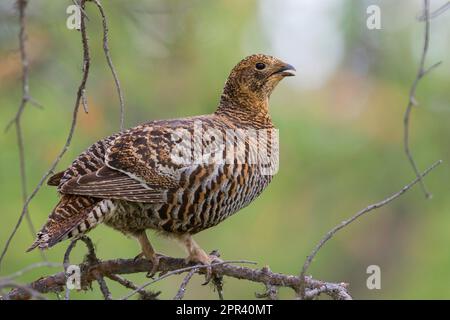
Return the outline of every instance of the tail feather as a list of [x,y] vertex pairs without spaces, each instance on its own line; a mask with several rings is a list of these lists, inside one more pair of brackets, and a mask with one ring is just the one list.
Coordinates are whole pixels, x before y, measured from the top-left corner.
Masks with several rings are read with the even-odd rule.
[[90,230],[103,221],[105,215],[115,208],[111,200],[104,200],[85,196],[71,195],[63,195],[59,202],[50,215],[46,223],[38,233],[36,239],[27,251],[28,252],[36,248],[45,249],[51,247],[65,239],[80,236]]

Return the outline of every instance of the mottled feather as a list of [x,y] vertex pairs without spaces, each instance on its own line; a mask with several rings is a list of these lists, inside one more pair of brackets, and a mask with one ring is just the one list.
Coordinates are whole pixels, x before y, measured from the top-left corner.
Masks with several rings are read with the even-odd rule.
[[[267,108],[270,94],[281,79],[292,74],[288,72],[292,67],[273,57],[262,55],[253,55],[246,58],[233,68],[227,80],[216,112],[208,115],[178,119],[152,121],[110,136],[95,143],[77,157],[67,169],[52,176],[48,181],[49,185],[56,186],[62,197],[29,250],[37,247],[44,249],[53,245],[64,239],[82,235],[102,222],[115,229],[130,235],[137,235],[149,228],[175,235],[193,234],[216,225],[250,203],[265,189],[272,179],[272,174],[262,174],[262,165],[234,160],[230,163],[216,162],[214,155],[226,157],[227,146],[223,149],[214,149],[212,141],[181,139],[174,133],[181,131],[193,135],[199,123],[202,131],[212,130],[224,134],[231,130],[265,130],[270,134],[275,130]],[[237,135],[230,145],[244,144],[244,156],[258,156],[258,146],[253,140]],[[200,162],[194,155],[191,163],[181,163],[175,160],[173,150],[181,150],[188,155],[200,147],[203,151]],[[271,137],[262,142],[269,146],[275,144]],[[272,161],[268,166],[275,166]]]

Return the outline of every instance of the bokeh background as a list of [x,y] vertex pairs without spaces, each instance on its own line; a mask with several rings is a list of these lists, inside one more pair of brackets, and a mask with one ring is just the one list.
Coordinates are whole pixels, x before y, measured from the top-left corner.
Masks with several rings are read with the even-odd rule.
[[[218,226],[198,234],[195,239],[207,250],[219,249],[224,259],[249,259],[282,273],[297,274],[306,256],[327,230],[364,207],[396,191],[414,178],[402,148],[402,119],[410,86],[415,76],[422,48],[424,25],[416,19],[421,10],[421,1],[294,0],[152,1],[110,1],[104,3],[109,22],[111,52],[125,95],[127,128],[150,119],[181,117],[213,112],[228,72],[244,56],[254,53],[274,54],[297,67],[297,77],[284,80],[271,97],[271,113],[280,133],[280,171],[266,192],[247,208]],[[434,197],[427,201],[418,187],[386,207],[370,214],[342,231],[320,251],[309,271],[315,278],[349,282],[351,292],[356,299],[450,298],[450,199],[449,195],[450,167],[450,57],[450,15],[449,11],[432,21],[428,65],[441,60],[445,62],[419,83],[417,95],[420,106],[412,111],[411,145],[419,167],[423,169],[439,158],[445,162],[425,180]],[[67,136],[77,87],[81,77],[80,33],[66,28],[66,9],[72,1],[31,1],[28,8],[28,19],[31,95],[44,106],[43,111],[28,105],[23,117],[28,188],[32,189],[60,150]],[[87,10],[92,62],[87,88],[89,115],[81,112],[72,145],[57,169],[64,169],[74,157],[95,141],[119,129],[119,105],[112,78],[103,55],[101,21],[94,5],[87,4]],[[0,1],[0,126],[4,127],[15,114],[21,95],[17,13],[12,0]],[[21,211],[21,197],[17,146],[14,129],[0,135],[0,246],[4,245]],[[90,234],[102,259],[134,257],[139,251],[137,242],[101,225]],[[0,269],[2,277],[40,260],[39,252],[24,253],[34,238],[24,221]],[[56,189],[44,186],[30,205],[31,217],[37,229],[43,224],[57,200]],[[255,291],[263,291],[262,285],[226,278],[225,298],[253,299]],[[197,276],[189,286],[186,297],[196,299],[216,299],[211,286],[200,286],[203,279]],[[184,251],[174,242],[150,233],[152,241],[159,252],[175,256],[184,256]],[[367,290],[365,269],[370,265],[379,265],[382,273],[382,290]],[[154,285],[153,289],[162,291],[161,298],[173,298],[182,277],[172,277]],[[366,9],[371,3],[381,7],[381,30],[368,30]],[[64,242],[45,253],[50,261],[61,262],[68,243]],[[42,268],[26,274],[18,280],[25,282],[60,270]],[[72,298],[93,299],[102,297],[95,284],[92,291],[72,293]],[[78,244],[71,261],[82,261],[85,247]],[[127,291],[109,282],[115,298]],[[137,283],[146,282],[144,274],[128,276]],[[292,290],[280,289],[281,298],[292,298]],[[433,0],[430,5],[435,9],[447,1]]]

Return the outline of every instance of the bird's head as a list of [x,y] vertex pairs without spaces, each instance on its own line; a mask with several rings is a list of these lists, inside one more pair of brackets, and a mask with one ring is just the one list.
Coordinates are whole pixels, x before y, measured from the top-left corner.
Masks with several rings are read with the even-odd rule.
[[232,70],[226,82],[222,96],[221,103],[237,103],[241,105],[254,105],[267,101],[277,84],[285,77],[295,75],[295,68],[291,65],[284,62],[272,56],[260,54],[255,54],[245,58],[236,65]]

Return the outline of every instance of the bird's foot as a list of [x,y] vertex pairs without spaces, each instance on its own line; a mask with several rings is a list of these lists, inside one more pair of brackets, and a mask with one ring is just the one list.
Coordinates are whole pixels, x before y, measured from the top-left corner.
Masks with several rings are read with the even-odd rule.
[[208,255],[203,249],[199,248],[195,248],[189,255],[186,259],[186,263],[194,263],[204,265],[205,271],[206,269],[205,276],[205,281],[202,285],[206,285],[210,282],[214,275],[213,273],[212,266],[215,263],[219,263],[224,261],[217,257],[219,256],[214,254]]
[[134,260],[132,261],[136,262],[138,259],[145,258],[145,256],[143,252],[140,253],[132,259]]
[[153,278],[157,271],[158,271],[160,260],[164,255],[156,253],[149,257],[145,257],[152,263],[152,267],[151,269],[146,275],[147,278]]
[[142,252],[135,257],[134,256],[134,261],[136,261],[139,259],[143,258],[148,260],[151,262],[152,266],[151,270],[146,274],[146,277],[149,278],[153,278],[156,273],[158,272],[159,264],[161,257],[165,257],[164,255],[157,253],[152,254],[154,255],[146,256],[145,253]]

